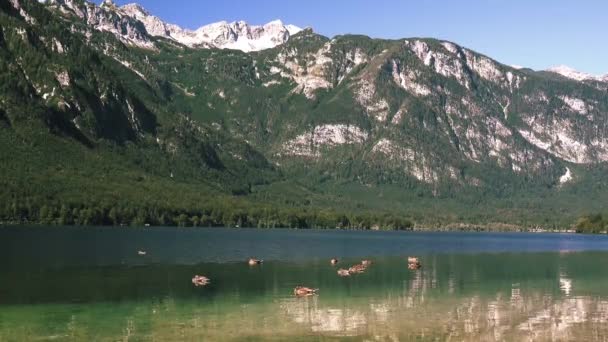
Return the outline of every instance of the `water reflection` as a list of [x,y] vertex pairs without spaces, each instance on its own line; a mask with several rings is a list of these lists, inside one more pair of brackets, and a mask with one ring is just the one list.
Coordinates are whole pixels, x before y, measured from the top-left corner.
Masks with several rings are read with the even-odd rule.
[[409,290],[404,297],[366,304],[360,303],[350,303],[341,307],[324,304],[321,298],[302,299],[284,299],[278,302],[280,309],[290,320],[315,333],[323,333],[329,336],[363,336],[371,333],[377,337],[412,336],[422,336],[453,339],[457,340],[468,339],[491,341],[516,340],[526,341],[551,340],[602,340],[604,335],[593,335],[592,331],[605,330],[608,322],[608,300],[582,296],[572,298],[544,295],[540,292],[531,292],[527,295],[521,295],[520,290],[513,287],[510,297],[498,292],[493,299],[474,295],[426,303],[422,300],[416,301]]
[[[227,264],[201,264],[192,266],[152,265],[133,268],[121,266],[29,272],[25,271],[1,274],[3,280],[0,284],[0,340],[65,339],[88,340],[280,340],[354,337],[358,340],[409,340],[414,339],[504,341],[571,340],[602,340],[608,333],[608,271],[603,267],[608,261],[608,253],[542,253],[534,254],[422,255],[423,268],[415,271],[407,270],[405,258],[377,258],[365,274],[340,279],[329,262],[269,262],[253,269],[243,263]],[[293,298],[292,288],[300,284],[320,287],[319,295],[303,298]],[[194,273],[203,273],[213,280],[209,287],[193,288],[189,280]],[[346,265],[357,261],[345,259]]]
[[561,291],[567,296],[569,296],[572,289],[572,279],[568,278],[565,274],[566,273],[560,273],[559,282],[559,286]]
[[[458,291],[456,284],[462,283],[461,275],[449,271],[445,280],[438,277],[439,268],[433,263],[423,271],[414,272],[410,278],[403,282],[399,297],[393,297],[393,292],[381,299],[377,297],[360,301],[352,299],[338,307],[327,303],[331,301],[321,297],[305,301],[290,299],[280,300],[280,307],[288,318],[314,332],[322,332],[334,336],[345,335],[349,336],[370,334],[376,337],[391,338],[396,336],[405,338],[429,336],[444,339],[471,339],[489,341],[516,340],[602,340],[608,321],[608,293],[603,290],[600,296],[582,295],[585,291],[576,292],[573,286],[574,278],[568,275],[568,267],[578,263],[568,260],[562,265],[558,265],[556,277],[545,273],[547,279],[527,280],[511,284],[510,289],[503,289],[499,286],[487,286],[488,278],[484,269],[477,270],[473,269],[467,287],[474,291]],[[586,284],[591,292],[597,293],[599,284],[590,284],[588,275],[582,274],[578,281]],[[581,259],[581,255],[572,255],[576,259]]]
[[[312,297],[308,298],[294,298],[284,299],[279,301],[279,306],[292,321],[301,324],[314,332],[326,332],[335,333],[341,335],[356,335],[357,330],[367,325],[370,321],[369,312],[365,312],[354,308],[346,308],[324,307],[320,305],[318,297]],[[370,308],[372,310],[373,304]]]

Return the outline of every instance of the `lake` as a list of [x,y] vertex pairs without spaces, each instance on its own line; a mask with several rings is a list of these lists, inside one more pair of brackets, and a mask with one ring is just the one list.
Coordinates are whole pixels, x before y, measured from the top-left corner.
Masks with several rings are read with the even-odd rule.
[[[133,341],[149,340],[162,341],[266,341],[369,340],[373,341],[428,340],[524,341],[529,340],[607,340],[608,331],[608,237],[563,234],[453,233],[157,228],[136,229],[104,228],[4,227],[0,232],[0,341],[58,340]],[[342,278],[335,273],[337,269],[358,263],[363,257],[373,262],[365,273]],[[298,285],[319,288],[318,295],[301,298],[293,296],[293,288]],[[407,270],[407,255],[419,255],[423,266],[420,270]],[[196,273],[212,279],[206,287],[194,287],[190,281]],[[250,257],[264,258],[264,264],[250,267],[245,261]],[[328,260],[333,257],[339,258],[340,264],[333,267]]]

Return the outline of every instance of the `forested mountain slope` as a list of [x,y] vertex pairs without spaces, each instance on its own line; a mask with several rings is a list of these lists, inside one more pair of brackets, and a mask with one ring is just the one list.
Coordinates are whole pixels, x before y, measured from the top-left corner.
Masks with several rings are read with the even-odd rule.
[[[13,0],[0,4],[0,126],[3,221],[30,220],[69,223],[235,224],[250,225],[405,227],[409,220],[422,225],[467,224],[570,226],[579,215],[602,210],[606,199],[606,163],[608,159],[608,84],[599,78],[572,79],[556,73],[513,68],[451,42],[422,38],[384,40],[352,35],[325,38],[308,29],[299,31],[287,26],[271,26],[263,34],[277,35],[272,44],[248,52],[227,49],[246,37],[248,44],[262,38],[260,27],[220,25],[213,28],[227,32],[228,44],[184,44],[169,34],[148,31],[166,25],[137,6],[119,8],[108,1],[100,7],[80,0],[51,0],[44,3],[28,0]],[[96,216],[86,222],[79,217]]]

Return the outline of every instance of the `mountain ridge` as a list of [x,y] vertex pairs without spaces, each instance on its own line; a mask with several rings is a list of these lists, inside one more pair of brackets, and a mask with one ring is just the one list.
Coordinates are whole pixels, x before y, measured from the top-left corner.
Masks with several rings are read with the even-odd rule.
[[[290,37],[303,30],[292,24],[284,25],[280,19],[276,19],[263,25],[250,25],[244,21],[235,21],[231,22],[221,21],[204,25],[194,30],[185,29],[177,25],[166,22],[154,15],[138,3],[130,3],[120,6],[116,5],[113,0],[104,0],[99,7],[112,11],[121,13],[131,18],[141,21],[151,36],[169,38],[181,43],[189,47],[237,49],[246,52],[253,52],[272,48],[285,43]],[[608,82],[608,74],[598,76],[582,72],[565,65],[559,65],[543,70],[548,72],[552,72],[577,81],[591,81]],[[275,32],[271,33],[271,42],[257,42],[245,41],[250,40],[251,31],[257,31],[268,27],[273,28]],[[76,0],[38,0],[43,3],[49,3],[64,4],[69,6]],[[212,42],[222,36],[231,38],[214,43]],[[243,41],[238,42],[244,32],[246,33]],[[526,67],[520,66],[512,66],[516,69],[521,69]],[[79,0],[93,5],[86,0]]]
[[[123,160],[143,183],[148,178],[162,185],[178,182],[248,199],[319,210],[317,206],[341,206],[347,210],[381,209],[432,222],[432,208],[439,205],[447,211],[445,220],[472,221],[485,210],[481,202],[494,203],[488,208],[505,222],[521,224],[545,220],[572,220],[584,210],[576,205],[569,211],[561,201],[575,199],[591,208],[597,208],[606,179],[601,173],[608,159],[606,86],[600,82],[579,82],[549,73],[509,67],[477,52],[448,41],[417,38],[385,40],[353,35],[326,38],[306,28],[275,47],[249,53],[213,48],[192,48],[150,35],[140,21],[73,0],[56,0],[73,7],[41,6],[29,0],[12,0],[14,4],[3,8],[1,45],[4,84],[21,84],[19,95],[11,87],[0,88],[1,129],[12,137],[47,136],[46,128],[60,139],[62,145],[79,150],[80,141],[87,141],[85,155],[101,153],[104,160]],[[19,125],[20,118],[40,120],[35,131]],[[28,143],[22,147],[35,156],[39,149]],[[60,189],[53,198],[66,198]],[[420,218],[420,213],[430,213],[430,218]],[[150,45],[132,44],[135,39]],[[25,160],[18,168],[29,168]]]
[[284,43],[290,36],[302,30],[294,25],[284,25],[279,19],[260,26],[250,25],[243,21],[237,21],[230,23],[223,21],[202,26],[195,30],[187,30],[173,24],[169,24],[152,15],[140,5],[132,3],[122,6],[118,9],[127,15],[143,22],[148,32],[154,36],[173,39],[189,47],[202,46],[207,47],[235,49],[247,52],[263,50]]
[[579,81],[593,81],[608,82],[608,74],[602,75],[594,75],[578,71],[576,69],[569,67],[565,65],[558,65],[560,66],[551,67],[545,71],[556,73],[568,78],[573,79]]

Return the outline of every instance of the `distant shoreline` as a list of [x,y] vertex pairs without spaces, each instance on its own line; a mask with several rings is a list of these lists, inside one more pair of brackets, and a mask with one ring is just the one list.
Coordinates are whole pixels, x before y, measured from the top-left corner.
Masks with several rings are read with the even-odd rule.
[[[446,225],[446,227],[429,227],[421,226],[404,229],[373,229],[351,228],[324,228],[320,227],[302,228],[278,227],[256,227],[222,226],[189,226],[167,225],[163,226],[153,225],[75,225],[62,225],[22,222],[18,223],[14,222],[0,222],[0,228],[35,227],[62,228],[111,228],[132,229],[167,228],[210,229],[234,229],[257,230],[267,230],[271,229],[280,230],[310,230],[321,231],[328,230],[351,231],[408,232],[463,232],[496,233],[500,232],[507,233],[535,233],[539,234],[543,233],[564,234],[578,234],[576,230],[571,228],[561,230],[557,229],[533,228],[527,228],[521,227],[510,229],[477,225],[460,225],[457,227]],[[607,232],[601,232],[597,234],[607,234]]]

